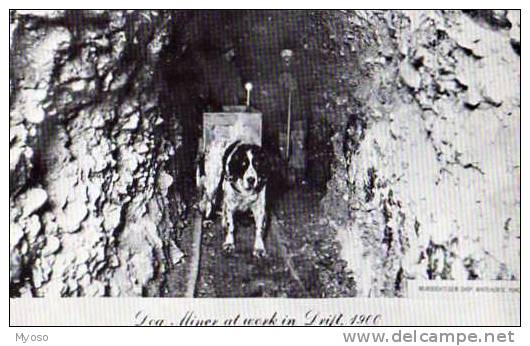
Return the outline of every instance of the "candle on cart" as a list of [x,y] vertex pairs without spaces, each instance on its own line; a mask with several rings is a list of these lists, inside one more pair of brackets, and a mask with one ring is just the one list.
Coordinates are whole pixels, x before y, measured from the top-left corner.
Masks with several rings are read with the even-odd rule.
[[247,97],[246,104],[247,108],[250,107],[250,93],[252,89],[252,83],[248,82],[245,84],[245,88],[247,92]]

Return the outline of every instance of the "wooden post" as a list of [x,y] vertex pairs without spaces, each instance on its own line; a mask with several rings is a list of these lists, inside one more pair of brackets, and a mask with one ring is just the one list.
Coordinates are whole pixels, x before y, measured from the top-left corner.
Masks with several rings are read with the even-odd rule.
[[286,158],[288,161],[290,154],[290,137],[291,117],[291,89],[289,85],[288,100],[288,112],[287,129],[287,133],[286,154]]
[[250,91],[251,90],[247,89],[247,100],[246,105],[248,109],[250,105]]
[[194,298],[196,293],[199,275],[201,258],[200,260],[201,251],[202,229],[202,218],[200,214],[196,213],[193,220],[194,225],[192,249],[191,260],[188,277],[187,287],[185,295],[186,298]]

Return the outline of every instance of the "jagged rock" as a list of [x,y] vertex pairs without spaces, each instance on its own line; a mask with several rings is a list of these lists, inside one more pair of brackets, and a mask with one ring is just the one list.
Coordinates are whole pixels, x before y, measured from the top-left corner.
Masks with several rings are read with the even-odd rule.
[[177,264],[181,262],[184,257],[184,253],[171,241],[169,243],[169,247],[171,262],[173,264]]
[[39,217],[36,215],[32,215],[28,220],[26,224],[25,231],[28,237],[28,241],[32,243],[36,240],[37,236],[41,229],[41,225]]
[[167,192],[169,188],[173,183],[173,177],[165,172],[166,171],[162,171],[160,175],[159,182],[159,188],[163,191],[162,193],[163,195],[167,195]]
[[24,236],[24,232],[21,226],[17,223],[10,223],[10,246],[11,248],[17,245]]
[[72,203],[67,204],[66,208],[63,215],[63,220],[62,224],[65,228],[64,229],[66,232],[71,233],[78,231],[81,225],[81,222],[86,218],[88,214],[88,210],[86,206],[85,202],[77,200]]
[[59,250],[61,245],[60,241],[57,237],[53,236],[48,236],[46,239],[46,244],[42,251],[42,255],[46,257],[47,256],[53,255],[55,253]]
[[137,149],[137,151],[139,154],[143,154],[149,151],[149,147],[145,143],[141,143]]
[[137,128],[139,124],[139,120],[140,120],[137,114],[133,114],[125,124],[123,125],[123,129],[128,130],[132,130],[137,129]]
[[20,254],[24,256],[26,256],[28,255],[29,245],[28,247],[28,242],[24,241],[23,241],[20,246]]
[[414,89],[418,89],[420,87],[421,83],[421,77],[419,73],[409,62],[405,61],[401,64],[400,69],[400,75],[404,83],[408,86]]
[[97,129],[100,129],[104,127],[105,125],[105,120],[102,115],[98,114],[96,114],[92,123],[92,126]]
[[[142,295],[142,289],[150,280],[160,279],[166,267],[152,261],[138,262],[138,268],[118,266],[130,251],[161,255],[160,237],[168,238],[173,226],[166,213],[155,212],[161,208],[169,208],[167,198],[154,188],[159,182],[145,179],[151,172],[162,170],[167,147],[165,136],[153,135],[154,128],[147,126],[160,120],[156,91],[153,85],[153,75],[161,49],[166,49],[167,21],[172,13],[162,11],[157,20],[138,25],[138,12],[116,11],[85,11],[77,13],[86,25],[78,28],[69,18],[70,12],[52,14],[14,11],[10,35],[17,44],[11,44],[12,70],[17,73],[10,82],[10,92],[14,95],[10,115],[10,149],[13,159],[10,163],[10,174],[16,174],[16,189],[21,190],[29,180],[29,176],[46,186],[47,200],[42,204],[24,208],[21,204],[23,196],[11,201],[14,205],[10,217],[12,222],[21,218],[15,211],[22,210],[26,234],[38,234],[40,241],[20,242],[13,249],[25,260],[18,262],[27,267],[20,271],[12,264],[12,269],[18,273],[34,273],[39,276],[38,287],[32,287],[37,295],[104,295],[106,290],[131,295]],[[160,231],[150,226],[146,237],[142,217],[152,217],[151,225],[164,222],[168,230]],[[149,57],[129,57],[124,52],[136,51],[145,49]],[[159,201],[153,214],[148,213],[146,206],[153,199]],[[123,276],[141,284],[120,287]],[[38,152],[41,168],[34,172],[35,148]],[[48,281],[43,273],[51,262],[54,266]],[[23,19],[26,30],[16,30],[19,20]],[[159,153],[148,155],[151,148],[165,148]],[[137,32],[152,28],[153,35],[144,35]],[[45,136],[49,133],[57,134],[51,141]],[[160,185],[169,183],[164,177]],[[50,206],[42,213],[44,205]],[[106,285],[98,282],[100,277]],[[31,252],[35,258],[29,258]]]
[[105,287],[101,282],[97,281],[93,281],[84,289],[87,296],[92,297],[94,297],[103,296],[105,292]]
[[521,12],[518,10],[510,10],[509,12],[508,10],[507,18],[511,24],[510,33],[509,32],[510,38],[510,42],[513,48],[516,52],[516,53],[520,55],[520,48],[521,44],[520,39],[521,34],[520,33],[520,16]]
[[468,91],[465,99],[465,103],[471,108],[476,108],[480,104],[483,99],[482,95],[479,92],[475,87],[468,89]]
[[11,250],[10,255],[10,282],[15,283],[16,283],[20,282],[21,274],[23,268],[21,264],[21,257],[19,253]]
[[35,265],[32,275],[33,279],[33,283],[36,288],[38,288],[42,287],[43,282],[47,281],[47,278],[42,271],[40,265],[40,263],[36,263],[37,265],[36,267]]
[[[488,179],[489,171],[498,171],[500,167],[493,168],[493,160],[502,166],[502,172],[509,172],[509,165],[482,154],[490,150],[502,153],[503,160],[518,162],[513,148],[519,148],[517,136],[508,144],[504,141],[517,131],[517,119],[506,128],[502,124],[504,107],[518,115],[518,83],[505,83],[520,78],[519,60],[507,41],[504,25],[490,29],[460,12],[446,12],[430,11],[410,14],[411,23],[394,44],[404,56],[398,66],[389,64],[379,69],[369,62],[356,68],[370,76],[361,83],[370,87],[372,91],[353,90],[351,98],[362,104],[362,134],[356,135],[356,123],[343,130],[344,138],[338,137],[335,145],[334,178],[328,186],[328,196],[323,200],[333,206],[327,207],[331,225],[335,225],[349,267],[354,273],[360,294],[389,295],[400,293],[395,289],[402,284],[395,279],[401,267],[407,278],[448,279],[489,278],[512,275],[510,270],[499,269],[499,265],[489,264],[484,251],[494,252],[511,263],[506,267],[519,271],[517,260],[519,251],[516,239],[502,238],[500,213],[482,204],[476,208],[478,196],[500,198],[498,187]],[[396,90],[391,79],[383,79],[389,70],[394,70],[408,88]],[[520,198],[515,188],[511,193],[503,188],[503,198],[517,204]],[[369,22],[382,32],[390,24],[373,16]],[[376,61],[363,57],[370,54],[369,50],[357,50],[359,61]],[[337,225],[349,211],[351,219],[343,227]],[[517,181],[516,177],[508,173],[505,183],[509,186]],[[470,200],[464,201],[460,192],[464,187]],[[379,36],[377,45],[394,38]],[[360,77],[350,72],[340,72],[352,79]],[[344,143],[351,144],[353,149],[345,154]],[[514,214],[517,208],[505,208],[506,213]],[[370,93],[378,95],[393,95],[385,97],[372,97]],[[475,165],[462,162],[476,162],[478,169],[472,169]],[[513,255],[501,249],[504,245]],[[413,163],[422,161],[421,168]],[[480,112],[469,112],[479,107]],[[389,103],[382,105],[381,99]]]
[[500,98],[494,97],[497,95],[491,94],[485,94],[483,97],[485,102],[489,103],[490,104],[495,107],[498,107],[502,105],[502,101]]
[[83,282],[83,279],[89,279],[89,277],[88,275],[84,275],[88,273],[88,268],[86,264],[84,263],[83,263],[77,267],[76,275],[82,278],[81,281],[82,286],[86,286],[88,284],[87,282]]
[[110,257],[109,264],[111,268],[116,268],[120,266],[120,261],[118,257],[115,254]]
[[35,212],[45,204],[48,198],[46,191],[40,188],[34,188],[26,192],[22,197],[22,205],[23,213],[22,217],[27,217]]
[[23,147],[13,147],[15,148],[10,148],[9,157],[10,155],[10,172],[15,171],[20,162],[22,157],[23,157],[24,149]]

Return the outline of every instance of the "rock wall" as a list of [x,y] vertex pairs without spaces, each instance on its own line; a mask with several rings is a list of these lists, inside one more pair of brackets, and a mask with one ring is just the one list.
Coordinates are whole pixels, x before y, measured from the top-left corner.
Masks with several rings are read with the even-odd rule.
[[157,102],[155,66],[166,36],[170,15],[164,12],[110,11],[16,11],[10,15],[10,247],[11,254],[10,296],[114,296],[146,294],[164,274],[169,264],[177,262],[182,254],[174,242],[174,224],[178,218],[177,210],[170,204],[168,191],[173,181],[166,164],[176,148],[165,139],[164,123]]
[[[324,67],[314,71],[322,80],[312,98],[313,128],[322,130],[317,144],[333,152],[333,170],[322,205],[342,247],[341,254],[353,272],[359,296],[405,296],[406,279],[519,279],[520,197],[520,11],[478,11],[315,11],[315,31],[328,39],[316,40]],[[183,47],[171,47],[179,20],[177,11],[12,11],[10,19],[10,296],[88,296],[159,295],[169,267],[184,255],[174,241],[179,228],[185,223],[182,198],[173,181],[182,169],[172,155],[182,156],[182,126],[177,119],[188,119],[187,115],[173,116],[177,107],[162,75],[174,52]]]
[[406,279],[511,280],[520,278],[520,18],[520,11],[417,11],[395,12],[357,11],[335,14],[333,35],[338,39],[334,50],[343,62],[342,81],[331,87],[334,92],[329,112],[343,115],[337,121],[337,133],[333,138],[335,157],[333,178],[328,185],[328,194],[324,201],[342,245],[342,254],[355,274],[359,294],[366,296],[389,296],[406,294],[404,284]]

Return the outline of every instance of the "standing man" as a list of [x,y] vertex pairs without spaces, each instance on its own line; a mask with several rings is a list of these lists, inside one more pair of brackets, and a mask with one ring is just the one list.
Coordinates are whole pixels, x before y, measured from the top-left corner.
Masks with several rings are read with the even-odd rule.
[[220,51],[220,54],[215,51],[206,51],[199,56],[198,63],[202,66],[204,94],[205,100],[210,111],[221,111],[222,106],[243,104],[245,97],[243,85],[238,69],[235,64],[235,48],[231,42],[227,42]]
[[282,67],[283,71],[280,75],[280,83],[284,96],[282,99],[285,103],[286,120],[280,131],[280,150],[286,162],[287,168],[287,176],[290,184],[297,182],[303,183],[304,179],[306,165],[305,152],[306,123],[300,102],[300,98],[298,84],[292,73],[292,65],[294,54],[292,50],[288,49],[283,49],[280,54],[283,65]]

